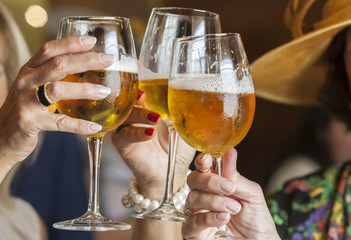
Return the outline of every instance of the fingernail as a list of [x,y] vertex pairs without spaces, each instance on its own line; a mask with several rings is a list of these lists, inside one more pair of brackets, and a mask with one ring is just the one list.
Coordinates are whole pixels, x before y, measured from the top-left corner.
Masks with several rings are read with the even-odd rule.
[[154,132],[154,129],[153,128],[149,128],[145,130],[144,133],[149,136],[152,136]]
[[98,124],[94,123],[91,123],[89,126],[89,130],[92,132],[97,132],[101,130],[102,128],[102,126]]
[[148,114],[147,117],[150,121],[155,122],[157,122],[160,116],[159,114],[151,112],[151,113]]
[[223,221],[228,219],[229,217],[229,213],[225,212],[219,212],[221,213],[217,213],[216,216],[217,219]]
[[111,93],[111,89],[107,87],[100,85],[97,86],[98,92],[98,94],[102,96],[106,96],[110,94]]
[[205,154],[203,154],[198,160],[199,164],[203,164],[204,160],[208,155],[207,153]]
[[139,89],[138,92],[137,100],[138,99],[142,96],[142,95],[144,92]]
[[111,63],[113,61],[114,57],[114,55],[112,54],[100,54],[101,61],[108,63]]
[[234,213],[238,213],[241,209],[241,205],[237,202],[233,200],[228,200],[226,204],[226,208],[232,212]]
[[221,189],[229,193],[230,193],[234,192],[235,186],[235,184],[231,181],[227,180],[225,180],[221,182],[220,185]]
[[81,37],[80,40],[83,45],[94,45],[96,43],[97,39],[95,37],[89,36],[83,36],[85,37]]

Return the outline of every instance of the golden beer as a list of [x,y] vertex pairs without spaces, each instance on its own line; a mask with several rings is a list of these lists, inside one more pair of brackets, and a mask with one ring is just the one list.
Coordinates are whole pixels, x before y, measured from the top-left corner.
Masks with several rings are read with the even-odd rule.
[[95,71],[88,71],[83,73],[68,75],[60,81],[73,82],[85,82],[103,85],[111,88],[111,93],[104,99],[96,101],[83,99],[77,100],[62,100],[57,103],[57,108],[60,113],[70,116],[70,117],[83,119],[97,123],[103,127],[101,131],[90,137],[101,137],[106,133],[116,128],[126,120],[130,113],[136,101],[138,89],[138,77],[136,73],[118,71],[99,70]]
[[176,129],[182,138],[191,146],[200,151],[212,154],[224,152],[238,144],[245,136],[249,130],[253,120],[255,108],[255,97],[254,93],[241,93],[237,94],[229,93],[210,92],[194,90],[173,88],[169,88],[169,108],[172,121]]
[[144,92],[145,92],[147,97],[146,98],[145,103],[152,111],[156,112],[161,115],[162,119],[165,120],[170,119],[169,114],[167,101],[168,87],[168,79],[151,79],[149,80],[144,80],[140,81],[140,89]]

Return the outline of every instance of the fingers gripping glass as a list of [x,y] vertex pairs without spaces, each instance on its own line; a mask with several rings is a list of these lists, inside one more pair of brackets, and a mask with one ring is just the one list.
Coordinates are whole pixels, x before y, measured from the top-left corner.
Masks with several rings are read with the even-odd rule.
[[72,35],[77,35],[92,36],[96,37],[97,41],[94,47],[91,51],[114,55],[113,64],[105,69],[87,71],[82,73],[68,75],[60,81],[75,82],[86,82],[103,85],[110,88],[111,92],[105,99],[96,101],[86,100],[67,100],[58,102],[57,107],[60,113],[65,114],[71,117],[83,119],[98,123],[103,127],[101,131],[93,135],[87,136],[89,154],[90,172],[90,182],[88,210],[84,215],[76,219],[55,223],[54,228],[62,229],[88,231],[126,230],[132,227],[128,224],[108,219],[102,216],[99,211],[99,178],[101,151],[104,134],[116,128],[124,122],[130,113],[136,100],[138,88],[137,61],[129,20],[127,18],[113,17],[68,17],[61,20],[58,36],[60,38]]
[[146,105],[152,110],[160,114],[163,120],[167,123],[169,130],[169,142],[168,165],[165,192],[163,200],[159,208],[149,212],[130,215],[133,217],[147,219],[151,219],[171,221],[186,221],[186,216],[177,210],[173,202],[173,180],[175,165],[177,142],[178,144],[178,135],[174,128],[169,116],[167,102],[167,92],[170,62],[172,50],[172,42],[175,38],[179,37],[195,35],[202,35],[205,33],[217,33],[221,31],[219,18],[218,14],[206,11],[186,8],[173,8],[166,7],[162,8],[154,8],[151,13],[142,45],[139,60],[140,66],[139,71],[140,89],[146,93]]
[[[255,101],[254,88],[244,48],[239,34],[210,34],[202,37],[185,37],[174,40],[173,51],[168,88],[168,106],[170,116],[175,128],[184,141],[199,151],[211,154],[215,162],[218,175],[222,175],[222,160],[225,152],[239,143],[245,137],[251,126],[253,120],[255,108]],[[218,229],[214,239],[235,239],[224,225]]]

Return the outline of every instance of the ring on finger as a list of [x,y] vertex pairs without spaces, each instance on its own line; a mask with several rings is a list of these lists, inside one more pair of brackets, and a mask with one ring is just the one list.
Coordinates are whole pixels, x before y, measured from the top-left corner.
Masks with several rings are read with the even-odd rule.
[[37,87],[36,90],[36,95],[38,100],[40,104],[46,107],[50,106],[51,105],[56,103],[56,102],[50,99],[46,93],[46,85],[49,83],[44,83],[46,84]]
[[115,133],[117,133],[123,128],[127,126],[128,125],[120,125],[120,126],[116,128]]
[[189,216],[193,213],[192,212],[188,206],[188,202],[186,200],[184,210],[185,215]]

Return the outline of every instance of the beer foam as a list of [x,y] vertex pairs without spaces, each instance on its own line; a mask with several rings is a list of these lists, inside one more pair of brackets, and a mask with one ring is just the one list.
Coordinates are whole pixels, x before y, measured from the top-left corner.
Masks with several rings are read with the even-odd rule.
[[244,75],[240,81],[236,76],[236,72],[228,73],[216,74],[208,74],[204,75],[196,74],[180,74],[176,75],[176,79],[172,79],[169,83],[169,87],[180,89],[193,90],[210,92],[227,93],[235,94],[244,93],[254,93],[254,88],[252,80],[251,75]]
[[104,69],[106,70],[113,71],[117,71],[133,73],[138,73],[138,70],[137,59],[133,58],[127,57],[122,56],[120,60],[114,60],[113,64],[106,68]]
[[149,69],[144,68],[139,70],[139,81],[148,80],[164,79],[168,79],[169,78],[169,74],[161,73],[157,73],[153,72]]

